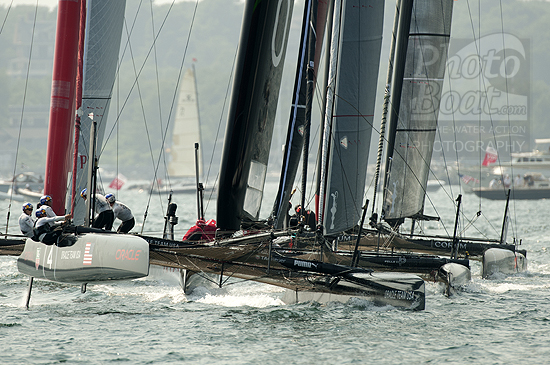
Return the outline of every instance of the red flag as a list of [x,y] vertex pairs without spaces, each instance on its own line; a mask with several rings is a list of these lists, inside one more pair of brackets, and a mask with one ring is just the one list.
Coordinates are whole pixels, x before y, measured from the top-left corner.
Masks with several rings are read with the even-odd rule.
[[487,166],[497,161],[497,151],[493,148],[488,146],[486,150],[486,153],[484,159],[482,163],[482,166]]
[[118,174],[111,182],[109,185],[109,188],[113,189],[120,190],[125,183],[126,182],[126,178],[121,174]]

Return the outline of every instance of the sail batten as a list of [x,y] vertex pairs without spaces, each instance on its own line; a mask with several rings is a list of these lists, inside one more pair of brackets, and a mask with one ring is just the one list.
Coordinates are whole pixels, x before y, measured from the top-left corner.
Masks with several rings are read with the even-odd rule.
[[383,218],[390,223],[400,223],[404,218],[415,217],[423,217],[426,189],[437,126],[439,104],[445,71],[450,34],[453,0],[415,0],[410,8],[409,19],[399,18],[403,24],[411,23],[400,30],[398,41],[403,47],[395,52],[401,52],[396,58],[401,62],[401,66],[394,69],[393,81],[399,88],[394,88],[392,96],[392,111],[390,118],[391,143],[388,144],[388,153],[386,167],[387,175],[384,188]]
[[342,4],[342,14],[335,11],[334,28],[339,27],[333,33],[336,37],[332,42],[338,42],[337,55],[334,66],[337,70],[334,74],[334,95],[328,95],[333,99],[334,107],[327,106],[326,111],[331,124],[324,123],[330,136],[330,149],[326,192],[320,194],[320,203],[324,204],[322,212],[324,212],[323,220],[326,234],[332,234],[356,227],[361,217],[372,128],[382,41],[384,3],[379,1],[370,1],[344,0]]

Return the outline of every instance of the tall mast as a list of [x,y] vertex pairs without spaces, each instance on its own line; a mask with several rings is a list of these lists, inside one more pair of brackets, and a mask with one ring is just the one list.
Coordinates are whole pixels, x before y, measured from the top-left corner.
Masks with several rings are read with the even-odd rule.
[[307,70],[306,79],[307,84],[306,95],[306,101],[304,133],[303,161],[302,166],[301,203],[302,208],[300,212],[301,216],[300,221],[305,221],[306,202],[305,199],[306,194],[307,174],[309,147],[311,120],[311,113],[315,81],[315,56],[316,34],[315,30],[316,26],[317,5],[317,1],[313,1],[311,8],[311,19],[309,23],[308,46]]
[[336,82],[336,65],[338,57],[338,52],[337,47],[340,36],[339,31],[340,30],[339,19],[341,18],[342,4],[341,0],[335,0],[333,14],[334,19],[338,19],[337,25],[333,23],[331,38],[331,46],[330,53],[331,53],[327,88],[324,118],[323,134],[321,138],[322,148],[320,152],[320,162],[319,167],[322,171],[319,175],[319,185],[318,224],[323,226],[326,189],[326,185],[328,162],[328,150],[330,142],[332,119],[332,114]]
[[393,71],[396,39],[399,21],[399,10],[400,2],[398,1],[396,5],[393,28],[391,36],[389,60],[388,65],[383,106],[378,147],[377,153],[376,172],[375,170],[374,188],[372,208],[371,222],[376,223],[378,218],[375,212],[376,206],[376,199],[382,158],[384,141],[386,137],[385,131],[387,124],[387,117],[389,104],[392,88],[391,82]]
[[395,139],[399,116],[398,116],[401,99],[402,86],[405,67],[411,19],[413,4],[413,0],[399,0],[400,5],[396,11],[399,11],[399,18],[397,27],[397,33],[395,43],[394,66],[393,70],[394,74],[391,85],[392,87],[390,107],[389,128],[387,140],[387,148],[385,170],[384,190],[387,187],[393,154]]
[[80,135],[80,125],[81,127],[79,109],[81,108],[82,100],[83,76],[84,50],[86,15],[86,4],[84,0],[81,3],[80,25],[79,40],[78,63],[76,86],[76,106],[77,114],[75,118],[75,123],[74,142],[72,175],[70,211],[72,215],[74,213],[76,190],[76,175],[78,159],[78,147]]
[[77,65],[79,40],[81,0],[72,1],[66,0],[59,0],[58,10],[54,59],[47,150],[44,193],[53,197],[52,209],[58,214],[64,213],[68,174],[70,167],[70,158],[71,144],[75,111]]
[[[274,227],[277,228],[282,228],[289,209],[289,201],[292,196],[292,192],[300,161],[300,155],[303,149],[304,138],[303,133],[305,121],[306,88],[306,80],[308,48],[308,39],[310,27],[310,18],[313,14],[310,9],[313,2],[317,3],[316,20],[315,32],[316,36],[315,54],[313,71],[316,76],[321,54],[323,36],[325,31],[325,26],[328,8],[329,4],[325,1],[313,0],[307,0],[304,5],[304,9],[300,43],[298,55],[298,63],[296,71],[294,88],[287,134],[282,164],[279,187],[272,214]],[[316,80],[315,76],[313,86],[315,88]]]

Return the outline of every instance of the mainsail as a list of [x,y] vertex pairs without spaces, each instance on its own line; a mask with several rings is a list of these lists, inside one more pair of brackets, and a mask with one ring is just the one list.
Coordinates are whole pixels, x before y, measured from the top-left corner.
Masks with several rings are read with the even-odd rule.
[[219,189],[217,203],[217,224],[221,229],[238,230],[242,219],[257,219],[259,215],[272,136],[287,43],[293,8],[293,0],[262,1],[246,0],[234,78],[233,90],[230,104],[220,171]]
[[[174,121],[172,140],[172,144],[170,148],[170,155],[171,159],[168,165],[168,173],[170,177],[195,177],[195,152],[194,143],[200,143],[200,121],[198,107],[198,102],[194,66],[185,72],[180,86],[176,115]],[[202,156],[201,149],[199,149],[199,175],[202,174]]]
[[344,231],[357,225],[361,215],[361,210],[366,178],[366,174],[376,97],[376,91],[381,51],[384,11],[384,3],[376,0],[344,0],[342,4],[341,13],[336,10],[333,25],[333,40],[331,50],[334,54],[331,60],[331,73],[329,77],[329,88],[334,89],[333,107],[329,102],[326,109],[325,134],[329,136],[327,142],[329,150],[326,194],[323,198],[325,203],[323,220],[326,234]]
[[412,1],[401,1],[401,10],[397,38],[389,123],[388,146],[382,215],[385,220],[391,223],[401,223],[404,218],[423,219],[423,214],[425,194],[436,131],[440,97],[443,84],[450,34],[453,0],[418,0]]
[[[84,75],[81,112],[81,134],[79,140],[78,151],[77,170],[76,189],[77,196],[81,189],[87,186],[88,174],[88,164],[91,160],[89,154],[91,150],[89,145],[92,120],[89,116],[93,115],[93,119],[97,124],[97,146],[101,146],[102,144],[117,66],[117,62],[119,53],[125,9],[125,0],[114,1],[106,0],[88,0],[84,58]],[[86,208],[85,202],[78,197],[75,203],[74,214],[74,225],[83,225]]]

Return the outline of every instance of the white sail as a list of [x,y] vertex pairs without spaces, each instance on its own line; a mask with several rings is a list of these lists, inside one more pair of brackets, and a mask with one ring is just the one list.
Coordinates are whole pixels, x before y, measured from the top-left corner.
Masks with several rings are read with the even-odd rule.
[[[172,145],[170,148],[170,155],[171,159],[168,165],[168,173],[170,177],[195,177],[195,143],[200,143],[200,123],[198,106],[198,102],[194,69],[188,69],[183,77],[179,93],[176,115],[174,121],[172,140]],[[202,175],[202,155],[200,147],[198,152],[199,164],[199,175]]]
[[77,171],[73,172],[77,175],[75,191],[76,195],[74,214],[74,225],[83,225],[86,208],[84,200],[80,198],[79,192],[87,186],[88,174],[90,132],[92,121],[89,117],[92,113],[94,119],[97,123],[97,147],[102,145],[117,66],[125,11],[125,0],[114,1],[110,0],[88,0],[84,55],[82,104],[81,108],[81,129],[78,150]]

